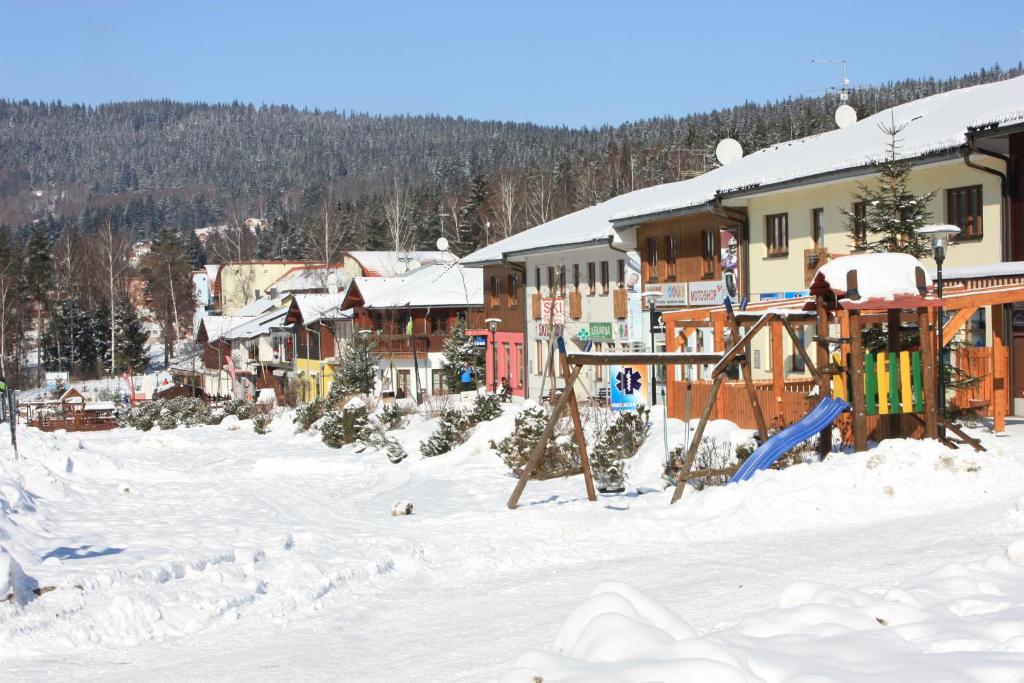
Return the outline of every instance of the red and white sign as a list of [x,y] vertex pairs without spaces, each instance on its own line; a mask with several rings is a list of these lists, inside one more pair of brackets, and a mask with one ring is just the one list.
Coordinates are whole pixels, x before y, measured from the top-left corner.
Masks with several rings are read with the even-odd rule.
[[689,304],[692,306],[707,306],[723,304],[727,293],[725,285],[722,281],[699,281],[688,283]]
[[563,325],[565,322],[565,300],[561,298],[543,298],[541,304],[541,322],[544,324]]

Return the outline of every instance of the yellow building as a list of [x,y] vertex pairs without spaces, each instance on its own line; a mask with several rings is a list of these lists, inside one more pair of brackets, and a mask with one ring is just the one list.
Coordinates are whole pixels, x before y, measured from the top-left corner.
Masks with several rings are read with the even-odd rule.
[[219,266],[212,288],[213,305],[221,315],[232,315],[266,294],[279,279],[294,268],[304,265],[304,262],[291,261],[285,262],[255,260],[236,262]]

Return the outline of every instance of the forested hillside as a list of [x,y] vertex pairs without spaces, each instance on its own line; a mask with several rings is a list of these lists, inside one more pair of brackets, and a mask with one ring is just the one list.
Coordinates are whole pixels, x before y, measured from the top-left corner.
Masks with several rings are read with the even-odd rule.
[[[832,128],[836,96],[790,98],[671,118],[656,118],[596,129],[574,129],[436,116],[376,116],[363,113],[308,111],[283,106],[223,105],[154,101],[116,103],[96,107],[0,100],[0,222],[15,228],[42,219],[54,238],[69,220],[86,233],[111,217],[116,226],[145,237],[166,226],[178,230],[260,216],[276,226],[274,235],[246,247],[265,256],[317,256],[311,233],[336,232],[345,247],[427,246],[443,232],[461,252],[625,191],[701,173],[713,165],[712,148],[724,136],[736,137],[748,151]],[[949,79],[912,79],[860,89],[850,99],[862,117],[898,103],[958,87],[996,80],[1023,73],[1019,64],[1008,71],[997,67]]]

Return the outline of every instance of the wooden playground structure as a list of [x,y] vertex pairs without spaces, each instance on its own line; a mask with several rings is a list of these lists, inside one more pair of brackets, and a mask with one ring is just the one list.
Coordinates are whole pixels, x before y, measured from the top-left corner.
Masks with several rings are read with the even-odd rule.
[[[818,434],[818,456],[826,456],[833,446],[833,421],[838,423],[842,442],[852,445],[855,451],[867,450],[869,439],[936,437],[952,448],[959,444],[946,431],[979,451],[983,446],[946,419],[939,397],[936,364],[940,310],[953,314],[941,328],[941,348],[945,348],[979,308],[989,307],[993,342],[989,375],[980,378],[982,387],[970,406],[992,415],[994,431],[1003,431],[1009,407],[1009,367],[1003,306],[1024,301],[1024,285],[947,289],[941,300],[929,294],[925,272],[919,265],[915,270],[916,292],[881,298],[861,297],[855,268],[844,273],[843,283],[829,283],[820,271],[811,287],[811,297],[765,302],[737,311],[727,299],[723,306],[664,313],[668,351],[661,353],[567,353],[563,339],[558,338],[558,352],[566,384],[507,504],[514,510],[564,411],[570,411],[589,501],[597,500],[574,388],[584,365],[631,365],[691,366],[698,379],[669,380],[667,415],[680,418],[684,390],[704,405],[676,481],[673,503],[681,496],[688,480],[714,475],[733,475],[732,482],[751,477],[755,470],[770,467],[787,450]],[[741,466],[722,470],[692,470],[707,421],[724,417],[756,432],[761,446]],[[755,383],[750,362],[752,340],[764,330],[771,330],[772,382]],[[809,377],[788,383],[783,374],[783,333],[791,339]],[[711,327],[715,351],[681,351],[687,334]],[[864,347],[863,332],[869,325],[887,325],[885,350],[869,354]],[[815,358],[806,351],[795,326],[814,325]],[[917,331],[917,344],[905,346],[903,333]],[[783,429],[769,439],[769,424]],[[729,392],[728,403],[723,403],[723,388]]]

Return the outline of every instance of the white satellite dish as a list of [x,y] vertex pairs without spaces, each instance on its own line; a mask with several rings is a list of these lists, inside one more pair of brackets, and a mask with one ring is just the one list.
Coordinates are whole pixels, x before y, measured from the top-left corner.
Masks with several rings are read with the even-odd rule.
[[834,118],[837,125],[840,129],[848,127],[857,121],[857,112],[853,107],[847,104],[842,104],[835,110]]
[[738,141],[732,138],[725,138],[718,143],[715,150],[715,155],[719,163],[723,166],[727,165],[737,160],[743,156],[743,151],[742,147]]
[[449,247],[449,243],[447,239],[441,236],[436,242],[436,246],[439,251],[447,251]]

